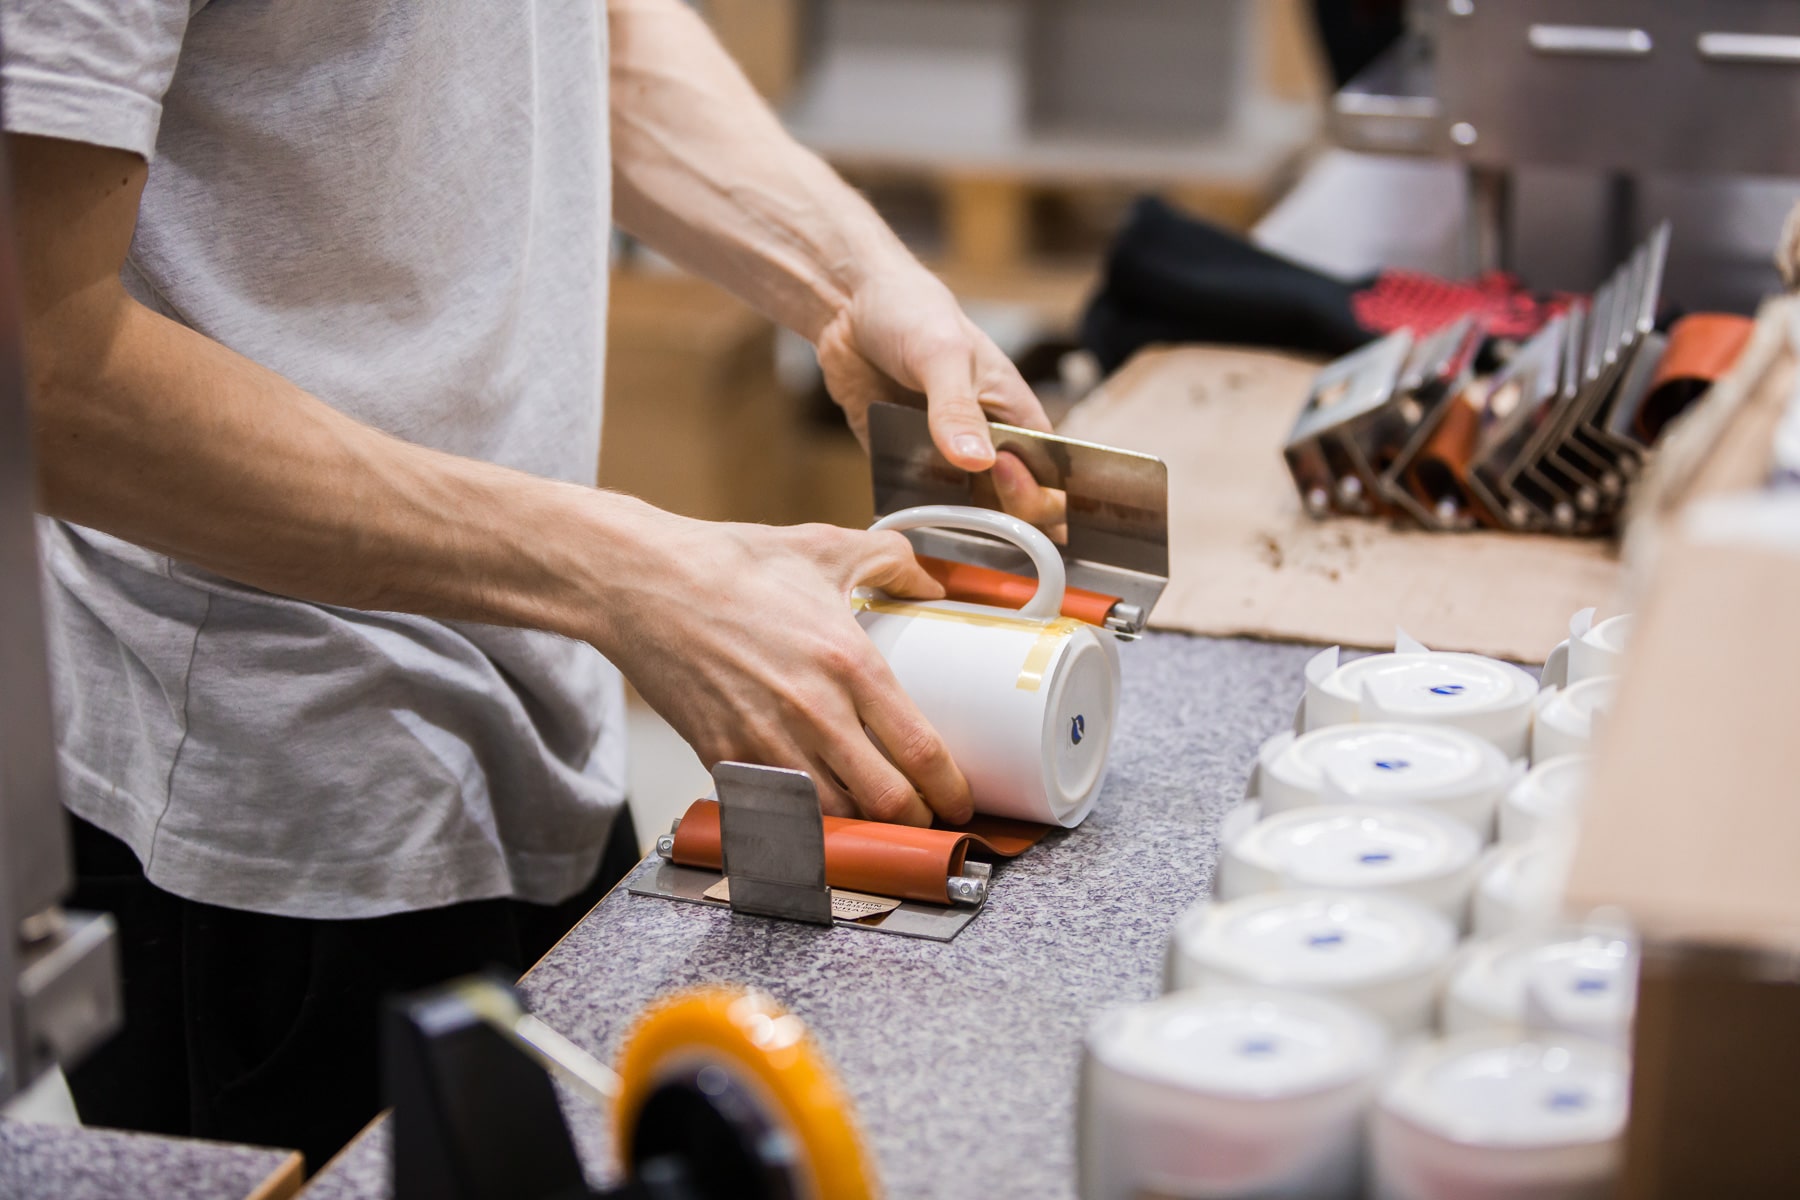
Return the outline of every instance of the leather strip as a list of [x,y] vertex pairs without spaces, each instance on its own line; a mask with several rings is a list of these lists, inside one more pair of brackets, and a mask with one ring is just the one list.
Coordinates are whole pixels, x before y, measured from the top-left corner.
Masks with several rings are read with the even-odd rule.
[[[920,555],[917,561],[946,589],[947,599],[1014,609],[1021,608],[1037,591],[1037,579],[991,568]],[[1070,587],[1065,589],[1061,615],[1102,627],[1108,614],[1121,598],[1083,589]]]
[[1633,422],[1633,432],[1646,444],[1653,444],[1666,426],[1733,366],[1748,343],[1755,322],[1748,317],[1718,313],[1693,313],[1676,320],[1671,327],[1662,359]]
[[1420,450],[1406,470],[1404,480],[1410,493],[1428,510],[1434,508],[1439,498],[1447,494],[1454,495],[1460,504],[1485,525],[1498,528],[1500,523],[1468,486],[1468,474],[1476,448],[1483,410],[1484,395],[1472,386],[1451,399],[1438,429]]
[[[928,829],[874,821],[824,816],[826,883],[833,887],[931,904],[949,904],[947,879],[962,872],[966,856],[1014,858],[1041,840],[1050,826],[981,815],[962,827]],[[723,869],[718,801],[698,800],[691,804],[675,832],[672,858],[678,865],[715,870]]]

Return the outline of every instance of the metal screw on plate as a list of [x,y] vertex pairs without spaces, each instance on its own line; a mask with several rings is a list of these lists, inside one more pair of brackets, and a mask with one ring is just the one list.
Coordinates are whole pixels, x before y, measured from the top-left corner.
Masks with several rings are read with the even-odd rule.
[[960,876],[952,876],[947,879],[949,898],[953,904],[963,906],[979,906],[985,901],[987,890],[987,880]]
[[1457,122],[1451,126],[1449,133],[1452,141],[1461,146],[1470,146],[1475,144],[1478,139],[1478,133],[1474,126],[1467,122]]

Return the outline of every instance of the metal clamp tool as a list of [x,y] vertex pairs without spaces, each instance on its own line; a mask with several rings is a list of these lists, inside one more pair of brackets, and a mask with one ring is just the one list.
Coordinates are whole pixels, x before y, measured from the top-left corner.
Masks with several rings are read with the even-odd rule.
[[823,822],[817,794],[811,779],[801,771],[725,761],[712,769],[718,792],[725,874],[730,880],[730,907],[736,912],[828,925],[833,921],[830,889],[826,882]]
[[1307,511],[1317,517],[1333,511],[1353,515],[1372,515],[1380,511],[1380,468],[1361,434],[1364,427],[1392,413],[1399,377],[1413,348],[1413,334],[1404,328],[1328,365],[1319,372],[1283,450]]
[[1408,470],[1437,429],[1455,395],[1467,384],[1480,331],[1474,319],[1466,316],[1421,339],[1401,329],[1324,367],[1318,374],[1283,450],[1305,508],[1311,514],[1381,515],[1404,512],[1428,527],[1455,527],[1456,521],[1413,493],[1406,483]]
[[729,901],[711,893],[722,877],[720,872],[675,861],[678,819],[657,839],[653,867],[632,877],[625,889],[631,894],[717,907],[729,906],[733,912],[817,924],[832,924],[929,940],[949,941],[979,914],[988,896],[993,869],[987,862],[960,861],[960,873],[945,877],[946,905],[902,901],[890,911],[854,919],[833,914],[832,890],[826,883],[824,822],[811,778],[799,771],[729,761],[713,768],[718,795],[719,845],[725,878],[729,880]]
[[1470,364],[1480,329],[1467,318],[1416,342],[1402,329],[1328,365],[1320,371],[1283,451],[1304,504],[1311,515],[1408,515],[1429,529],[1463,529],[1476,524],[1522,532],[1598,535],[1612,528],[1650,442],[1637,419],[1666,343],[1654,326],[1669,243],[1669,226],[1661,224],[1598,289],[1589,305],[1576,301],[1543,325],[1484,387],[1471,383]]
[[[1068,586],[1118,598],[1105,615],[1104,627],[1123,638],[1139,637],[1169,579],[1167,466],[1156,457],[1012,426],[994,423],[990,428],[996,449],[1017,455],[1041,486],[1065,492],[1067,538],[1058,548],[1064,560]],[[878,517],[924,505],[970,505],[998,510],[1000,506],[990,487],[945,459],[932,441],[926,412],[899,404],[877,403],[868,412],[874,509]],[[1018,547],[978,534],[931,527],[906,533],[920,554],[1020,575],[1031,575],[1030,559]]]

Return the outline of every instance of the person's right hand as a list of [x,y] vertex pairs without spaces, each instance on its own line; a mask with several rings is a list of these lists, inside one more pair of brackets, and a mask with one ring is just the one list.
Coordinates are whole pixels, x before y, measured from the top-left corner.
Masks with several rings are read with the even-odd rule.
[[943,589],[920,567],[903,535],[818,525],[786,527],[700,522],[648,509],[642,541],[645,566],[629,579],[608,581],[608,635],[593,639],[709,767],[723,760],[802,769],[813,778],[826,813],[922,825],[935,814],[956,825],[973,815],[968,785],[939,736],[925,720],[855,619],[850,603],[852,589],[868,585],[900,598],[939,599]]

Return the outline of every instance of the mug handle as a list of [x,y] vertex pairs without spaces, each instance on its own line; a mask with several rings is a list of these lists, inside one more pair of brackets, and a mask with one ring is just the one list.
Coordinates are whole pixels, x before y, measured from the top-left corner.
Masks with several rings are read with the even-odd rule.
[[1038,578],[1038,588],[1030,600],[1017,611],[1025,618],[1048,621],[1060,616],[1066,587],[1066,572],[1062,558],[1054,543],[1040,530],[1019,518],[994,510],[972,506],[926,505],[898,511],[880,519],[871,526],[871,531],[940,528],[994,535],[1017,546],[1031,558]]

